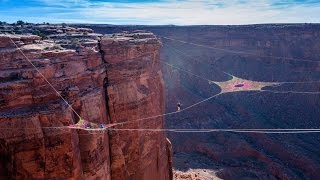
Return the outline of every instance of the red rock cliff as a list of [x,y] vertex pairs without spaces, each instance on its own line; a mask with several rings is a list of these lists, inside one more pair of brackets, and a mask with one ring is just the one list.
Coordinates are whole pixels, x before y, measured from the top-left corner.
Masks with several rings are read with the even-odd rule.
[[[5,179],[126,179],[169,179],[170,168],[169,157],[170,152],[164,134],[158,132],[122,131],[114,130],[107,133],[98,133],[92,134],[82,130],[71,130],[67,128],[47,128],[51,127],[64,127],[77,122],[78,118],[55,93],[35,70],[24,58],[13,45],[7,35],[0,35],[0,125],[1,129],[0,134],[0,178]],[[151,34],[139,34],[117,35],[113,37],[106,36],[100,41],[91,39],[89,47],[82,45],[75,50],[58,47],[53,41],[42,41],[36,36],[11,36],[15,42],[52,84],[82,117],[92,122],[106,123],[123,122],[163,113],[164,109],[162,75],[158,65],[160,42]],[[160,118],[136,122],[114,128],[162,128],[164,119]]]
[[[117,34],[112,37],[106,36],[102,38],[101,45],[105,60],[108,66],[107,71],[107,89],[109,117],[111,123],[116,123],[130,121],[162,114],[164,113],[164,85],[160,68],[159,57],[160,42],[155,37],[152,33],[137,33],[131,34]],[[112,179],[169,179],[168,156],[169,152],[167,148],[165,136],[162,132],[140,131],[113,131],[109,132],[111,152],[111,169]],[[163,117],[148,119],[127,124],[117,128],[124,129],[157,129],[163,127]]]

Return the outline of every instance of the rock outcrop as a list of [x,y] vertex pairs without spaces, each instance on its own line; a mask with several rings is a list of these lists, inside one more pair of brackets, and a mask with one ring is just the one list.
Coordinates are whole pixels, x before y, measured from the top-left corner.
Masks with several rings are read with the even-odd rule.
[[[107,76],[106,93],[108,97],[107,104],[110,123],[133,122],[120,126],[116,127],[120,129],[158,129],[163,127],[163,117],[148,119],[136,121],[143,118],[155,116],[164,113],[164,85],[160,68],[159,59],[159,48],[162,46],[152,33],[145,33],[137,32],[132,34],[115,34],[112,36],[104,36],[101,41],[101,49],[105,60],[107,64]],[[169,179],[168,154],[165,136],[163,132],[141,131],[137,130],[127,131],[120,131],[110,131],[109,135],[110,137],[112,179]]]
[[71,130],[65,127],[76,122],[80,119],[53,90],[47,83],[14,46],[9,37],[15,42],[39,70],[67,101],[81,117],[95,123],[106,123],[125,122],[160,114],[164,112],[164,105],[163,82],[159,64],[159,49],[161,44],[152,33],[142,33],[107,35],[103,37],[85,29],[87,34],[83,36],[69,34],[70,43],[74,37],[81,39],[75,46],[71,46],[61,35],[53,35],[47,40],[41,40],[38,36],[26,35],[0,35],[0,170],[0,178],[5,179],[168,179],[171,171],[169,167],[170,157],[165,134],[158,132],[120,130],[131,128],[163,128],[163,118],[157,118],[144,121],[135,121],[114,128],[119,130],[91,133],[84,130]]
[[94,178],[103,179],[110,179],[110,170],[108,140],[107,134],[89,135],[85,132],[59,128],[77,122],[78,118],[73,113],[40,75],[13,45],[9,38],[10,36],[15,42],[48,80],[82,117],[94,122],[106,123],[107,112],[105,108],[105,94],[103,86],[103,81],[106,75],[106,70],[100,54],[95,49],[82,48],[80,53],[70,49],[49,50],[57,44],[41,41],[35,36],[12,36],[2,35],[0,40],[2,44],[1,50],[1,98],[2,96],[0,124],[3,129],[1,133],[1,146],[2,156],[9,159],[1,162],[3,167],[2,176],[7,176],[13,179],[48,179],[61,178],[90,179]]

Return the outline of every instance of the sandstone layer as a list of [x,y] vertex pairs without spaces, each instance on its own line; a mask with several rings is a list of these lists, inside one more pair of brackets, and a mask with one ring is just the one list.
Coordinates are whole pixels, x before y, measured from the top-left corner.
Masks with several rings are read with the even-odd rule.
[[[161,44],[152,33],[145,33],[137,32],[133,34],[115,34],[112,36],[104,36],[101,41],[101,49],[103,53],[103,57],[107,64],[107,75],[106,94],[108,94],[107,106],[110,123],[117,123],[133,121],[133,123],[129,123],[121,126],[116,126],[116,128],[123,129],[158,129],[163,127],[163,119],[162,117],[136,121],[142,118],[150,117],[164,113],[164,85],[160,68],[159,59],[159,51]],[[135,130],[127,131],[116,130],[109,133],[110,138],[112,179],[169,179],[169,174],[170,170],[168,165],[170,151],[167,148],[165,136],[162,132],[142,131]]]
[[[93,133],[83,130],[71,130],[63,127],[76,123],[79,118],[54,91],[11,42],[9,36],[15,42],[38,69],[81,117],[91,122],[109,124],[107,123],[124,122],[160,114],[165,111],[163,90],[164,86],[159,64],[159,49],[162,45],[152,33],[141,33],[109,35],[104,36],[92,33],[91,30],[77,28],[76,32],[66,34],[54,31],[47,40],[41,40],[39,36],[27,35],[0,35],[0,124],[1,128],[0,137],[0,175],[2,179],[170,179],[170,150],[164,133],[156,132],[121,131],[117,130]],[[163,128],[163,117],[147,121],[139,121],[117,127],[114,129],[141,128]]]
[[110,170],[108,140],[107,134],[88,135],[84,132],[59,128],[77,122],[78,119],[68,106],[63,102],[40,75],[14,46],[8,37],[11,37],[38,69],[82,117],[94,122],[106,123],[105,97],[103,83],[106,72],[101,56],[96,50],[84,48],[79,52],[70,49],[50,50],[55,44],[41,41],[35,36],[12,36],[2,35],[0,40],[2,44],[1,51],[1,95],[2,99],[1,108],[1,127],[5,128],[1,135],[1,154],[5,161],[1,161],[3,169],[2,176],[7,176],[13,179],[53,179],[57,178],[78,179],[84,178],[89,179],[110,179]]

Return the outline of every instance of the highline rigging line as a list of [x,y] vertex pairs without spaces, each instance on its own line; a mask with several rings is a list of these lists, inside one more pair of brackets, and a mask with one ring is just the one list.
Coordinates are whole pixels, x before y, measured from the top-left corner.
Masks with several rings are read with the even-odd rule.
[[[209,65],[207,64],[195,59],[196,58],[186,53],[179,50],[171,45],[165,44],[165,46],[169,47],[169,50],[176,53],[188,58],[189,59],[195,62],[196,62],[200,63],[204,65]],[[160,61],[164,63],[164,64],[185,72],[195,76],[197,77],[211,82],[212,80],[205,78],[199,75],[193,73],[187,70],[183,69],[179,67],[168,63],[163,60]],[[299,84],[316,83],[320,83],[320,81],[290,81],[272,82],[273,81],[267,83],[272,83],[289,84]],[[227,75],[232,76],[236,76],[228,72],[224,71],[217,67],[213,67],[216,69]],[[311,61],[314,62],[318,62],[316,61]],[[219,59],[215,60],[218,61]],[[274,85],[273,87],[275,87]]]
[[[264,133],[270,133],[269,130],[274,132],[272,133],[284,133],[283,131],[275,131],[276,130],[282,130],[280,129],[261,129],[257,130],[251,129],[252,130],[238,129],[192,129],[194,130],[186,129],[122,129],[108,128],[102,129],[105,130],[105,129],[112,130],[119,130],[125,131],[123,130],[132,131],[162,131],[183,132],[218,132],[216,131],[223,132],[243,132]],[[225,93],[219,93],[212,96],[201,101],[191,105],[186,108],[185,108],[180,111],[172,112],[154,116],[144,118],[136,119],[136,120],[119,123],[115,123],[112,125],[123,125],[125,124],[143,120],[156,118],[179,113],[189,109],[195,106],[211,99],[219,95]],[[35,69],[50,86],[60,97],[71,109],[80,119],[81,117],[72,107],[68,102],[53,86],[38,69],[31,61],[23,52],[12,39],[10,36],[9,37],[11,41],[15,46],[18,50]],[[320,129],[299,129],[301,130],[293,129],[286,129],[290,131],[285,131],[285,133],[308,133],[320,132]],[[70,128],[67,126],[62,126],[58,127],[40,127],[43,129],[59,129]],[[86,129],[84,130],[91,131],[101,131],[101,129]],[[4,129],[14,129],[12,128],[1,128]],[[27,128],[22,128],[25,129],[29,129]]]
[[[213,82],[213,81],[209,79],[194,73],[188,70],[182,69],[182,68],[168,63],[163,60],[161,60],[162,63],[170,67],[178,70],[189,74],[195,77],[199,78],[208,82]],[[260,90],[256,90],[254,91],[263,92],[268,92],[278,94],[288,93],[299,94],[320,94],[320,92],[304,91],[284,91],[266,90],[262,89]],[[283,81],[281,82],[262,82],[265,83],[279,83],[276,85],[272,85],[268,87],[276,87],[280,86],[284,84],[299,84],[316,83],[320,83],[320,81]],[[200,62],[196,60],[191,56],[178,50],[175,52],[198,62]],[[217,69],[223,73],[228,75],[232,77],[237,77],[227,72],[223,71],[218,68],[215,69]],[[171,46],[171,47],[169,48],[174,50],[175,48]]]
[[160,37],[165,39],[174,41],[178,42],[195,46],[211,49],[217,50],[229,53],[236,54],[242,54],[246,55],[255,56],[266,58],[270,58],[285,59],[293,61],[302,61],[306,62],[319,63],[319,61],[314,61],[305,59],[301,59],[288,57],[278,56],[264,55],[260,55],[258,54],[241,51],[227,49],[210,46],[196,43],[188,42],[186,41],[173,38],[160,35],[157,35]]

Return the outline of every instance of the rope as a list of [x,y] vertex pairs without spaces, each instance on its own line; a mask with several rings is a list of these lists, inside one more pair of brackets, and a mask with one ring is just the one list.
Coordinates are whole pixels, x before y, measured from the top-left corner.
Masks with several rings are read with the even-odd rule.
[[[320,94],[320,92],[296,91],[283,91],[265,90],[259,90],[259,92],[269,92],[279,94],[287,93],[298,94]],[[204,81],[215,82],[199,75],[193,73],[187,70],[185,70],[179,67],[167,63],[162,60],[161,62],[166,65],[176,69],[187,73],[201,79],[206,80]],[[281,82],[266,82],[269,83],[279,83],[276,85],[272,85],[269,87],[276,87],[280,86],[284,84],[299,84],[316,83],[320,83],[320,81],[308,81],[302,82],[298,81],[292,82],[285,81]],[[192,59],[198,62],[198,61],[193,58],[192,56],[180,51],[176,49],[172,46],[170,46],[171,48],[176,50],[175,52],[184,56]],[[230,76],[235,77],[233,74],[223,71],[218,68],[217,69]]]
[[[185,57],[186,57],[191,60],[199,63],[205,65],[209,65],[206,63],[204,63],[196,59],[192,56],[177,49],[172,46],[171,46],[167,44],[164,45],[167,46],[168,46],[170,50],[176,53],[184,56]],[[230,73],[223,71],[221,69],[216,67],[215,65],[214,68],[218,70],[227,75],[232,76]],[[185,71],[186,73],[186,70],[182,70]],[[201,78],[203,78],[202,76]]]
[[[263,82],[266,83],[280,83],[277,85],[271,85],[271,87],[276,87],[280,86],[284,84],[301,84],[316,83],[320,83],[320,81],[307,81],[301,82],[303,81],[282,81],[280,82]],[[215,81],[208,79],[196,74],[192,73],[191,71],[185,70],[177,66],[175,66],[166,62],[162,61],[160,61],[164,64],[171,67],[181,71],[185,72],[198,78],[202,79],[206,81],[212,82],[216,82]],[[220,70],[224,73],[230,76],[237,77],[231,74],[232,73],[227,73],[227,72]],[[309,93],[308,91],[307,93]]]
[[[144,120],[162,117],[183,112],[202,103],[207,101],[224,93],[220,92],[203,100],[193,104],[185,108],[180,111],[171,112],[163,114],[148,117],[120,123],[109,124],[109,128],[93,129],[83,129],[87,131],[103,131],[107,130],[116,131],[150,131],[161,132],[165,131],[172,132],[183,132],[181,133],[189,132],[189,133],[193,132],[197,133],[198,132],[226,132],[249,133],[275,133],[279,134],[296,133],[316,133],[320,132],[320,129],[141,129],[143,128],[137,129],[122,129],[110,128],[117,125],[122,125]],[[30,60],[10,37],[9,37],[11,41],[16,47],[19,51],[36,70],[49,85],[72,110],[78,117],[82,119],[81,117],[63,97],[53,86]],[[207,81],[212,81],[202,77],[189,71],[179,68],[165,62],[163,63],[167,65],[188,73],[193,75],[196,77],[203,79]],[[40,127],[46,129],[73,129],[68,126],[62,126],[58,127]],[[313,94],[318,92],[297,92],[291,91],[281,92],[277,92],[278,93],[289,93],[287,92],[296,93],[309,93]],[[232,52],[234,53],[239,51],[234,51],[217,48],[211,47],[208,46],[207,48],[217,49],[219,50],[223,50],[227,52]],[[187,42],[179,40],[176,40],[181,42],[199,46],[206,47],[206,46]],[[289,59],[294,60],[291,58],[280,57],[270,56],[263,56],[266,57],[271,57]],[[17,128],[0,128],[1,129],[19,129]],[[38,129],[36,128],[20,128],[23,129]],[[171,38],[163,37],[164,38],[172,40],[175,40]],[[269,90],[260,90],[262,91],[273,92]],[[241,52],[244,54],[253,55],[257,54],[250,54]],[[295,83],[293,82],[282,82],[285,83]],[[231,76],[231,74],[223,72]],[[77,129],[81,129],[83,128],[79,128]],[[311,61],[314,62],[316,61]]]
[[[180,113],[189,109],[202,103],[207,101],[224,93],[219,93],[217,94],[216,94],[203,100],[189,106],[185,108],[180,111],[171,112],[163,114],[152,116],[144,118],[136,119],[137,120],[128,121],[120,123],[116,123],[112,124],[112,128],[114,126],[127,124],[134,123],[138,121],[140,121],[157,118],[171,115]],[[201,79],[211,82],[213,80],[208,79],[198,75],[191,72],[175,66],[166,62],[162,61],[165,65],[172,67],[179,70],[190,74]],[[303,93],[312,94],[316,94],[320,93],[320,92],[299,92],[291,91],[291,93]],[[234,76],[232,74],[225,72],[221,70],[224,73],[230,76]],[[288,91],[285,92],[275,91],[275,93],[288,93]],[[272,92],[274,91],[266,90],[260,90],[261,92],[265,91],[268,92]],[[278,82],[281,83],[296,83],[294,82]],[[299,83],[308,83],[306,82],[296,82]],[[187,56],[191,57],[192,56],[186,55]],[[188,42],[183,41],[186,43]],[[314,62],[316,61],[311,61]],[[161,35],[160,37],[162,37]],[[165,36],[164,38],[166,38]],[[180,53],[182,53],[181,51]],[[313,80],[312,82],[314,82]]]
[[[280,82],[266,82],[269,83],[280,83],[276,86],[279,86],[282,84],[299,84],[316,83],[320,83],[320,81],[287,81],[284,81]],[[171,50],[176,53],[184,56],[194,61],[198,62],[202,64],[206,64],[199,61],[197,60],[192,56],[177,49],[172,46],[170,46],[166,44],[166,46],[170,47],[170,51]],[[202,77],[199,75],[193,73],[189,71],[182,69],[181,68],[167,63],[163,61],[165,60],[161,60],[164,64],[179,70],[190,74],[195,76],[196,77],[212,82],[213,81],[206,78]],[[222,70],[217,67],[214,67],[225,74],[236,77],[236,76],[230,73],[226,72]],[[273,85],[272,87],[277,87],[275,86],[277,85]],[[315,62],[314,60],[313,62]]]
[[207,81],[211,82],[213,80],[208,79],[198,75],[186,70],[180,68],[166,62],[162,61],[161,62],[166,65],[179,70],[187,73],[192,75],[196,77],[204,80]]
[[70,107],[73,112],[81,119],[82,119],[81,117],[73,108],[67,101],[54,87],[38,69],[31,61],[24,53],[17,45],[12,39],[10,36],[8,36],[11,41],[18,50],[26,59],[36,70],[49,85],[62,100],[66,103],[68,107]]
[[183,129],[112,129],[112,128],[108,130],[115,131],[142,131],[161,132],[167,132],[186,133],[201,133],[220,132],[224,132],[243,133],[250,133],[269,134],[290,134],[309,133],[320,133],[320,129],[319,129],[312,131],[308,130],[298,131],[271,131],[253,130],[244,130],[238,129],[240,130],[232,129],[199,129],[195,130]]
[[210,46],[194,43],[181,40],[168,37],[164,36],[162,36],[158,35],[158,36],[163,38],[166,39],[179,42],[181,43],[188,44],[196,46],[201,47],[212,49],[226,52],[236,54],[243,54],[253,56],[263,57],[268,58],[272,58],[285,59],[295,61],[303,61],[308,62],[319,63],[319,61],[316,61],[301,59],[287,57],[277,56],[261,55],[253,53],[248,53],[248,52],[232,50]]
[[[159,129],[149,129],[145,128],[133,129],[135,128],[130,129],[108,128],[103,128],[99,129],[83,129],[81,130],[85,130],[89,133],[83,134],[85,133],[80,133],[77,135],[87,135],[100,134],[105,133],[109,131],[135,131],[142,132],[140,131],[155,132],[165,132],[186,133],[202,133],[221,132],[244,133],[248,133],[269,134],[295,134],[316,133],[320,133],[320,129],[234,129],[230,128],[226,129],[181,129],[170,128],[164,129],[163,128]],[[0,128],[2,130],[23,129],[40,129],[38,128]],[[64,128],[65,129],[71,129],[66,126],[64,127],[40,127],[43,128],[60,129]]]
[[[210,97],[192,105],[179,111],[172,112],[158,115],[144,118],[136,119],[137,120],[128,121],[120,123],[114,123],[113,126],[126,124],[144,120],[157,118],[179,113],[191,108],[195,106],[211,99],[219,95],[220,94],[216,94],[216,95]],[[61,98],[72,110],[80,119],[82,119],[81,117],[63,97],[54,87],[46,78],[31,61],[23,52],[12,39],[10,36],[9,37],[11,41],[15,46],[18,50],[26,59],[36,70],[49,85]],[[63,126],[61,127],[42,127],[45,128],[70,128],[67,126]],[[89,128],[88,130],[90,130]]]
[[203,100],[193,104],[179,111],[176,111],[163,114],[152,116],[144,118],[136,119],[137,120],[128,121],[120,123],[114,123],[113,126],[128,124],[133,123],[138,121],[149,120],[147,119],[152,119],[160,117],[169,116],[167,115],[177,114],[185,111],[191,108],[200,104],[209,100],[222,94],[224,93],[218,93]]
[[277,91],[265,90],[261,90],[259,91],[265,92],[269,92],[277,94],[291,93],[294,94],[320,94],[320,92],[315,92],[301,91]]
[[[266,134],[297,134],[316,133],[320,133],[320,129],[304,129],[296,130],[298,129],[278,130],[272,129],[272,131],[271,131],[267,129],[140,129],[142,128],[136,129],[118,129],[110,128],[109,131],[131,131],[142,132],[140,131],[147,132],[166,132],[185,133],[205,133],[220,132],[239,133],[247,133]],[[90,132],[87,134],[78,134],[81,135],[86,135],[101,134],[106,132],[100,130],[100,132]]]

